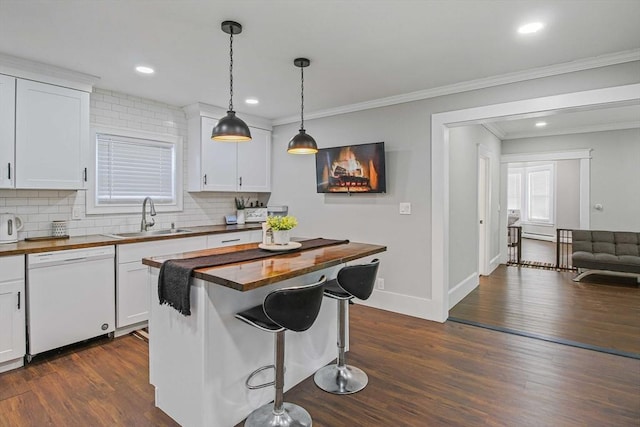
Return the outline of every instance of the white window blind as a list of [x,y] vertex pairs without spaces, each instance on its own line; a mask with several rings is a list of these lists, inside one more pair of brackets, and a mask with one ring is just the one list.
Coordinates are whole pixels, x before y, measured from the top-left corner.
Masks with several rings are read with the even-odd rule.
[[126,137],[125,136],[96,133],[96,206],[115,205],[123,205],[141,203],[144,198],[149,196],[158,204],[176,204],[176,144],[146,139]]
[[521,210],[522,202],[522,172],[518,171],[513,173],[509,171],[508,178],[508,204],[507,208],[510,210]]
[[551,169],[528,172],[528,181],[529,185],[528,198],[528,216],[529,220],[534,221],[551,222],[552,184]]

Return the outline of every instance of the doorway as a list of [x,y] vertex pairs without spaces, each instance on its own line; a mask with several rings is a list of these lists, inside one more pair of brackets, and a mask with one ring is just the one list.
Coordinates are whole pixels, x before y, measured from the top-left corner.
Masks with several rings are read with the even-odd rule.
[[480,145],[478,148],[478,274],[484,276],[490,274],[489,261],[489,247],[490,237],[488,232],[491,228],[489,224],[490,216],[490,193],[491,189],[490,174],[490,159],[487,149]]

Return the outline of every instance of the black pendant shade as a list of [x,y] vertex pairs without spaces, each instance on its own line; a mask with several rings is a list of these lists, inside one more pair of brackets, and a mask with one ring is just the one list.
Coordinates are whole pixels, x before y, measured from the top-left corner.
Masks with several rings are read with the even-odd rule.
[[219,120],[217,124],[213,129],[211,139],[218,141],[250,141],[252,138],[249,128],[245,122],[236,116],[235,111],[227,111],[227,115]]
[[318,152],[318,150],[316,142],[312,136],[308,135],[304,129],[300,129],[299,133],[292,138],[289,142],[287,152],[293,154],[313,154]]
[[296,58],[293,64],[301,69],[301,124],[299,133],[292,138],[289,142],[287,152],[291,154],[313,154],[318,152],[317,144],[313,137],[307,134],[304,128],[304,74],[303,69],[310,65],[310,60],[306,58]]
[[252,139],[250,129],[244,121],[237,117],[233,107],[233,35],[242,33],[242,25],[233,21],[224,21],[221,25],[222,31],[230,35],[230,95],[229,108],[226,116],[220,119],[212,131],[211,139],[218,141],[249,141]]

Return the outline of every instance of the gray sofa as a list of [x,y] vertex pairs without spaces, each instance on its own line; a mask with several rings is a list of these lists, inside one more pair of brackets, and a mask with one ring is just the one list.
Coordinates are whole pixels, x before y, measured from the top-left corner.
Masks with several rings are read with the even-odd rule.
[[640,233],[631,232],[594,231],[588,230],[572,230],[572,265],[578,268],[578,275],[572,280],[577,281],[590,274],[609,274],[636,277],[640,283]]

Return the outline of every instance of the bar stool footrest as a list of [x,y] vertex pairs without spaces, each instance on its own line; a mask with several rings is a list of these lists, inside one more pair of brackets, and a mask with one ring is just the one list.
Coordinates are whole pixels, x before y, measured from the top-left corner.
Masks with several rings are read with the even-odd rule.
[[246,389],[254,390],[263,388],[275,385],[275,380],[270,382],[256,385],[250,384],[250,382],[254,376],[268,369],[275,369],[275,365],[266,365],[259,368],[253,371],[247,378],[245,382]]

